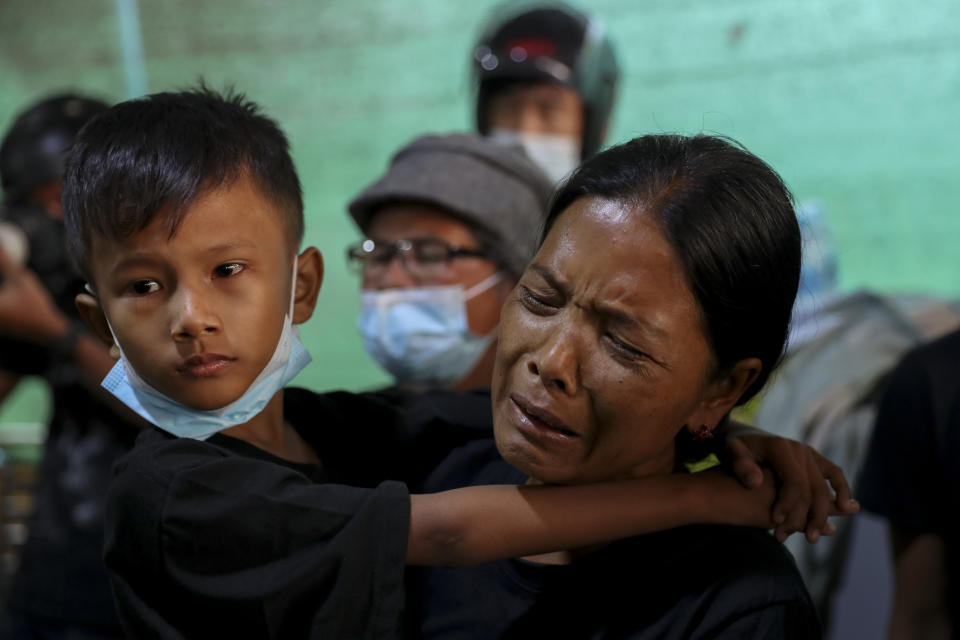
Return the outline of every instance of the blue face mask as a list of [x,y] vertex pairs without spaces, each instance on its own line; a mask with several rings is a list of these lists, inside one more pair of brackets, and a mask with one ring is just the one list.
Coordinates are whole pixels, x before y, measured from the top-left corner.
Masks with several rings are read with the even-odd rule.
[[[176,436],[203,440],[220,431],[247,422],[263,410],[276,393],[284,387],[312,360],[299,338],[299,330],[292,324],[293,304],[293,291],[290,306],[284,320],[281,335],[276,348],[270,360],[240,398],[222,408],[208,411],[191,409],[163,395],[138,376],[114,337],[114,342],[120,350],[120,359],[111,370],[101,384],[129,408],[154,425]],[[296,260],[294,266],[294,291],[296,282]]]
[[420,386],[451,386],[466,376],[481,358],[495,335],[495,330],[484,336],[475,336],[469,330],[465,302],[489,289],[503,278],[498,272],[465,292],[461,285],[367,291],[362,292],[363,309],[358,322],[358,329],[363,336],[366,350],[374,360],[395,377],[397,383]]

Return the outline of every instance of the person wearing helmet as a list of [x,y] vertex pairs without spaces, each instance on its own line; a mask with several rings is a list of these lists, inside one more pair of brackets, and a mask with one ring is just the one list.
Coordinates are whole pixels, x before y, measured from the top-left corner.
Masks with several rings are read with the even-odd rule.
[[348,249],[348,257],[362,275],[363,307],[358,324],[368,353],[393,376],[397,386],[418,388],[443,387],[463,390],[490,385],[496,346],[496,334],[501,306],[531,258],[552,187],[550,181],[518,148],[499,145],[473,134],[457,134],[421,136],[397,151],[384,174],[359,193],[349,204],[350,214],[365,238]]
[[473,50],[472,73],[476,90],[476,125],[479,132],[495,140],[521,144],[529,156],[557,183],[566,177],[580,162],[596,153],[602,146],[615,98],[619,70],[613,47],[601,22],[564,3],[505,3],[494,10]]
[[52,406],[34,493],[34,509],[7,599],[8,617],[6,634],[14,638],[122,638],[101,556],[103,544],[103,504],[113,462],[131,446],[138,429],[99,388],[99,382],[114,363],[107,349],[82,326],[73,300],[84,284],[67,259],[60,191],[66,151],[85,122],[109,107],[103,102],[71,93],[40,100],[18,115],[0,143],[0,177],[4,196],[0,209],[0,404],[24,375],[42,376],[52,392]]

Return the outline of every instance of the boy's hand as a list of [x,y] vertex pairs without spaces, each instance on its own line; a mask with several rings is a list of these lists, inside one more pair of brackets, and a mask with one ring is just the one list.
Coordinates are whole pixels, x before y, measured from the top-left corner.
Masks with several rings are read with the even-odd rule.
[[0,247],[0,334],[44,345],[48,344],[68,329],[68,320],[56,306],[52,297],[34,273],[28,268],[15,264]]
[[[731,476],[728,471],[718,467],[687,476],[696,486],[699,497],[698,508],[702,509],[704,522],[772,529],[777,539],[782,543],[790,534],[782,530],[773,519],[774,506],[778,499],[779,484],[773,472],[768,468],[761,471],[759,484],[747,489],[740,480]],[[833,535],[836,531],[836,526],[826,521],[819,535]],[[844,515],[832,503],[828,506],[826,516]]]
[[859,504],[851,498],[849,486],[842,470],[810,447],[794,440],[774,436],[758,429],[738,427],[734,432],[728,434],[726,450],[732,470],[746,487],[756,487],[763,483],[763,474],[759,464],[766,463],[776,474],[780,487],[772,514],[777,539],[782,541],[796,531],[804,530],[808,541],[816,542],[821,535],[831,535],[836,528],[826,520],[829,515],[849,515],[859,511]]

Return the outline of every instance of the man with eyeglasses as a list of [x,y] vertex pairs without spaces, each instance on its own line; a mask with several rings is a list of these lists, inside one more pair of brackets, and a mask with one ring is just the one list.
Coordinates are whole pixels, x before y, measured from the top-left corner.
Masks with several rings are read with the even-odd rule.
[[421,136],[396,152],[386,172],[351,201],[348,211],[366,238],[348,249],[348,259],[361,274],[363,307],[358,324],[368,353],[395,378],[397,386],[420,388],[443,387],[462,390],[490,386],[500,309],[535,250],[540,225],[552,188],[549,179],[516,147],[503,146],[470,134]]

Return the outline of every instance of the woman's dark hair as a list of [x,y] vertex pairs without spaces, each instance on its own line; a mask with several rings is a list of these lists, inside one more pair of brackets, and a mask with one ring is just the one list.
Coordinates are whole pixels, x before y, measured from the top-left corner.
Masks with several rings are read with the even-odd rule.
[[93,233],[117,242],[147,227],[160,214],[171,236],[176,232],[187,209],[199,195],[248,174],[263,194],[279,207],[291,243],[296,248],[303,236],[303,209],[301,187],[289,150],[288,141],[276,122],[260,113],[258,106],[241,95],[231,92],[221,95],[202,86],[194,90],[160,93],[118,104],[91,120],[79,133],[69,155],[63,182],[63,201],[70,253],[81,272],[88,278],[88,257]]
[[706,335],[715,356],[717,373],[724,373],[744,358],[757,357],[762,361],[762,372],[738,401],[741,405],[761,389],[784,351],[800,274],[801,240],[791,194],[779,176],[767,164],[731,140],[710,136],[650,135],[610,148],[584,163],[555,194],[546,219],[543,236],[570,205],[579,198],[595,197],[620,202],[654,217],[681,262],[690,287],[702,312]]

